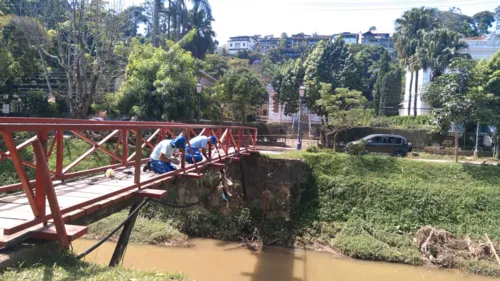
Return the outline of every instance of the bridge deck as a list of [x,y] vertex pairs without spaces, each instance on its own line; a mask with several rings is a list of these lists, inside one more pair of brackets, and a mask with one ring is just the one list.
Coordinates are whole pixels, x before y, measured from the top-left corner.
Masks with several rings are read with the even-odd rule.
[[[144,190],[181,177],[198,179],[204,176],[200,172],[210,166],[218,169],[225,167],[221,163],[226,160],[248,155],[256,149],[257,130],[251,127],[233,126],[197,125],[162,122],[132,122],[102,121],[96,122],[67,119],[14,118],[0,118],[0,133],[8,150],[0,152],[0,161],[11,160],[21,182],[11,185],[0,186],[0,247],[16,244],[32,236],[44,239],[57,239],[63,248],[69,248],[69,242],[86,233],[86,228],[65,224],[81,217],[118,203],[133,196],[140,191],[137,197],[159,196],[164,194],[150,194]],[[149,155],[157,143],[168,137],[174,138],[180,133],[186,137],[187,145],[190,145],[190,139],[199,135],[216,136],[217,143],[208,147],[208,153],[212,155],[212,161],[203,161],[191,166],[184,161],[185,167],[162,175],[142,172],[141,165],[148,161],[141,156]],[[71,147],[65,147],[64,134],[69,131],[76,138],[90,144],[90,148],[69,164],[64,161],[64,152]],[[75,171],[75,167],[88,157],[98,151],[110,157],[110,165]],[[22,158],[19,152],[29,146],[33,148],[33,159]],[[33,137],[25,140],[15,139],[17,132],[25,132]],[[114,178],[104,178],[104,172],[111,168],[115,170]],[[35,178],[28,176],[25,167],[35,169]],[[49,159],[53,159],[56,165],[48,166]],[[23,190],[15,194],[4,194],[15,190]],[[116,149],[110,150],[109,145]]]
[[[217,156],[211,163],[205,160],[197,163],[197,167],[194,165],[186,164],[185,170],[177,175],[168,176],[170,173],[159,175],[153,172],[142,172],[140,175],[140,182],[152,182],[148,186],[136,187],[133,174],[126,173],[126,171],[133,171],[133,168],[116,170],[112,178],[107,178],[102,174],[90,177],[86,177],[65,182],[54,182],[54,187],[63,219],[65,223],[73,221],[83,216],[91,214],[103,208],[105,208],[131,197],[139,191],[163,183],[174,180],[176,178],[196,176],[196,173],[188,173],[188,171],[200,171],[212,163],[218,163]],[[37,222],[37,218],[34,216],[28,200],[24,193],[21,192],[10,196],[0,197],[0,247],[6,246],[11,242],[24,238],[28,238],[33,231],[38,231],[45,226],[41,223]],[[236,153],[231,147],[227,156],[222,153],[222,159],[227,159]],[[50,217],[51,211],[47,201],[46,214]]]

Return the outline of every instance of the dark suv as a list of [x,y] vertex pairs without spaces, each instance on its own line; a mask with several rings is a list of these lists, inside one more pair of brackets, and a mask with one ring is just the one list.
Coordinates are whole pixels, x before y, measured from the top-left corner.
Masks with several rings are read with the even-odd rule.
[[[412,145],[403,137],[399,135],[383,134],[376,134],[372,135],[369,135],[361,139],[367,142],[366,148],[366,152],[370,153],[383,154],[387,154],[398,157],[406,157],[408,153],[412,151]],[[345,152],[349,154],[349,144],[345,146]],[[353,144],[360,143],[361,140],[353,142]]]

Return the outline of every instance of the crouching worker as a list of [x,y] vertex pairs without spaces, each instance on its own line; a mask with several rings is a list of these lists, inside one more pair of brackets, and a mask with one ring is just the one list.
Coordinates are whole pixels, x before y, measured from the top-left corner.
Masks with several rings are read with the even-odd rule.
[[[211,135],[210,137],[204,136],[199,136],[195,137],[190,140],[190,146],[186,144],[186,162],[192,164],[195,162],[199,162],[203,160],[202,154],[206,159],[211,160],[211,158],[207,153],[207,145],[216,145],[217,141],[215,136]],[[201,153],[199,152],[201,148]]]
[[157,144],[153,151],[147,164],[143,169],[144,173],[146,171],[151,170],[159,174],[163,174],[177,169],[175,165],[180,163],[178,159],[174,157],[174,153],[177,148],[181,154],[181,162],[184,157],[185,153],[186,138],[182,136],[178,136],[175,140],[164,140]]

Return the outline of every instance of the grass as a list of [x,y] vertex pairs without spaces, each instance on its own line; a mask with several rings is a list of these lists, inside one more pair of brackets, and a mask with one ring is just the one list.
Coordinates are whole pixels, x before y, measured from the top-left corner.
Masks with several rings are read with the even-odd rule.
[[[176,246],[184,246],[188,245],[187,236],[179,231],[178,223],[170,219],[164,220],[157,218],[148,218],[141,215],[137,219],[133,230],[130,237],[130,242],[138,244],[156,244]],[[103,237],[109,233],[128,216],[128,211],[122,211],[90,225],[89,229],[89,233],[86,237],[90,239],[98,239]],[[114,241],[118,239],[120,232],[118,231],[115,235],[110,238]]]
[[181,274],[176,274],[162,273],[151,271],[144,271],[130,270],[119,267],[110,268],[84,262],[76,259],[73,255],[61,254],[59,255],[47,257],[37,263],[29,264],[23,264],[17,267],[8,269],[0,275],[0,279],[4,281],[39,280],[59,280],[63,281],[76,280],[100,280],[104,281],[113,280],[148,280],[152,281],[161,280],[181,281],[190,279]]
[[[316,193],[317,198],[308,202],[302,202],[295,206],[297,212],[296,217],[321,222],[322,227],[317,227],[316,232],[321,232],[325,224],[338,226],[330,229],[330,236],[335,237],[326,240],[319,235],[310,235],[310,229],[297,230],[298,236],[306,241],[313,242],[320,241],[340,250],[347,255],[358,258],[417,264],[422,264],[421,256],[412,240],[416,231],[421,227],[428,225],[447,230],[459,236],[469,236],[474,239],[482,240],[486,232],[495,240],[500,240],[500,167],[465,164],[419,162],[390,157],[370,156],[361,157],[323,152],[318,153],[292,152],[284,155],[285,158],[300,158],[306,161],[313,169],[315,185],[305,192]],[[500,266],[487,262],[476,262],[464,261],[462,267],[473,272],[498,275]]]

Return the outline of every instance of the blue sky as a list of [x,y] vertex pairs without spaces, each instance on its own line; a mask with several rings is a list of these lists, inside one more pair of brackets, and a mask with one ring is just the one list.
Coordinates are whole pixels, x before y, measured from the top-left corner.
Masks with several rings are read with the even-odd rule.
[[[290,34],[302,32],[309,34],[316,32],[320,34],[329,35],[340,32],[354,32],[365,31],[372,26],[376,26],[379,31],[392,32],[394,28],[394,20],[400,16],[404,11],[412,7],[424,6],[435,7],[445,11],[451,7],[459,7],[464,14],[471,15],[484,10],[492,11],[500,4],[500,0],[374,0],[229,0],[209,0],[212,6],[215,21],[213,27],[221,46],[225,45],[229,37],[241,35],[273,35],[278,36],[283,32]],[[143,0],[124,0],[126,5],[140,4]]]

